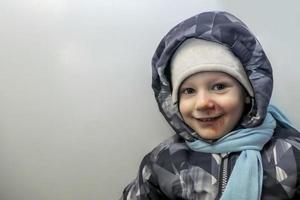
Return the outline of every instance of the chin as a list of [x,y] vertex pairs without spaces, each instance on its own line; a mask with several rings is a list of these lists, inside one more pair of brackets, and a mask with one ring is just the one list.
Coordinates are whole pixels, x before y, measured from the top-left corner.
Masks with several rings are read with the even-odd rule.
[[201,132],[201,133],[197,131],[197,133],[202,139],[209,140],[216,140],[222,138],[222,137],[227,134],[225,134],[221,132],[217,133],[213,132],[208,133],[210,132]]

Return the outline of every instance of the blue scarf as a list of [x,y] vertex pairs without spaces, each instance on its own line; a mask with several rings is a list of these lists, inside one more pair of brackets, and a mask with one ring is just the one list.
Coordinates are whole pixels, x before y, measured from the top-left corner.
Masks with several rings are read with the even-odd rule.
[[229,179],[225,190],[220,200],[260,200],[263,180],[263,172],[262,161],[260,151],[267,142],[269,141],[273,134],[276,124],[276,119],[288,127],[293,127],[287,118],[274,106],[270,105],[264,122],[259,126],[252,128],[239,129],[231,132],[226,135],[212,144],[207,143],[204,141],[199,140],[192,142],[186,142],[189,147],[194,151],[210,153],[242,152],[237,160]]

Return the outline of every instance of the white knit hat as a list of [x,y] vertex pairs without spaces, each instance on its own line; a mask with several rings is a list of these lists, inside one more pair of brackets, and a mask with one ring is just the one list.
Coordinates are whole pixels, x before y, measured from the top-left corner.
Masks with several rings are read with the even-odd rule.
[[252,87],[241,63],[239,59],[225,46],[218,43],[200,39],[191,38],[183,42],[178,48],[172,57],[170,65],[171,69],[172,92],[172,100],[174,104],[178,101],[178,91],[180,86],[185,79],[194,74],[199,72],[210,71],[215,71],[227,73],[239,81],[244,87],[250,96],[252,97],[254,96]]

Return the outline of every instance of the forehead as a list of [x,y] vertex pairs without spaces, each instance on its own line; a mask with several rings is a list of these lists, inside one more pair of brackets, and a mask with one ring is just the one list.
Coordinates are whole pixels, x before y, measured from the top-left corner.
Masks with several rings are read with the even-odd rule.
[[207,72],[202,72],[196,73],[190,76],[183,81],[182,85],[189,84],[199,83],[200,84],[212,82],[217,81],[229,81],[235,84],[236,84],[240,85],[236,79],[235,79],[231,76],[223,72],[218,72],[211,71]]

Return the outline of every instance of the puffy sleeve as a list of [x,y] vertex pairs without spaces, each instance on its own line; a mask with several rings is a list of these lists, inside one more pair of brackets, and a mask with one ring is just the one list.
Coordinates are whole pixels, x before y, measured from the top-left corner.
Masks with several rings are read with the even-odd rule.
[[[295,148],[294,150],[296,159],[297,161],[297,184],[295,188],[295,193],[293,198],[291,199],[295,200],[299,200],[300,198],[300,137],[298,139],[298,149]],[[300,133],[298,134],[300,135]]]
[[300,185],[298,184],[296,189],[295,196],[294,195],[293,200],[299,200],[300,198]]
[[136,179],[132,181],[129,185],[127,185],[123,191],[122,198],[121,196],[120,200],[156,200],[160,199],[161,200],[168,199],[162,192],[159,188],[157,181],[157,177],[155,173],[153,171],[152,165],[150,159],[150,154],[147,154],[142,161],[139,168],[138,174]]

